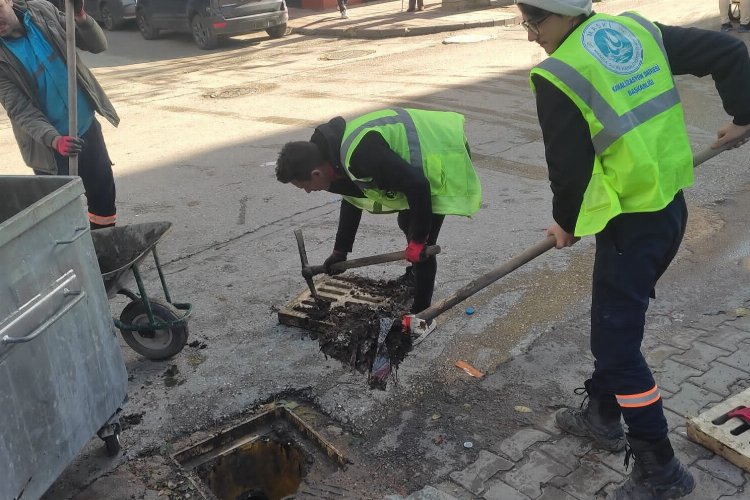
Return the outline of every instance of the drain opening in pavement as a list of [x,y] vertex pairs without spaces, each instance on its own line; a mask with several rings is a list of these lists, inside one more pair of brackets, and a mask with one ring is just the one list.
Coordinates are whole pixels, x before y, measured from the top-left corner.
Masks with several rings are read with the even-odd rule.
[[293,410],[286,406],[277,406],[174,455],[174,459],[186,470],[202,482],[217,500],[281,500],[307,488],[312,488],[348,462],[336,447],[321,436],[303,416],[311,413],[295,403]]

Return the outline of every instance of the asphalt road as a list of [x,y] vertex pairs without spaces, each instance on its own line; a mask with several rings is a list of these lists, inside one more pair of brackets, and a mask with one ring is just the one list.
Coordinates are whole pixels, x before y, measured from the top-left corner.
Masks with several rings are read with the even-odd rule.
[[[368,391],[365,377],[323,357],[313,341],[293,329],[277,325],[274,309],[305,289],[292,230],[303,227],[311,262],[321,262],[332,248],[338,212],[338,197],[323,193],[308,194],[277,182],[272,171],[279,149],[286,141],[308,139],[314,126],[338,115],[350,117],[389,105],[451,110],[466,114],[466,129],[484,189],[484,208],[472,219],[449,218],[443,226],[436,298],[440,298],[542,239],[551,217],[542,142],[527,78],[529,68],[544,58],[543,50],[528,42],[521,27],[476,29],[471,33],[492,35],[492,39],[475,44],[441,44],[448,34],[376,41],[317,39],[292,35],[274,41],[263,35],[241,36],[215,52],[201,52],[185,34],[147,42],[132,28],[108,34],[110,51],[86,58],[122,116],[119,129],[103,123],[117,182],[120,224],[167,220],[175,225],[158,245],[175,301],[192,301],[196,311],[190,323],[191,339],[207,343],[205,350],[187,348],[172,361],[155,363],[139,357],[123,343],[123,354],[132,380],[126,413],[144,412],[142,423],[123,435],[123,445],[130,455],[159,447],[177,436],[226,420],[287,390],[303,391],[341,422],[363,432],[399,413],[403,402],[424,397],[420,388],[437,380],[448,385],[457,375],[452,363],[460,357],[489,372],[511,357],[530,338],[586,309],[591,241],[584,241],[567,252],[550,252],[470,301],[477,311],[469,322],[461,307],[440,317],[441,330],[402,363],[398,382],[384,392]],[[711,203],[731,197],[745,184],[744,153],[729,152],[700,171],[690,203],[695,209],[691,236],[696,242],[718,231]],[[708,144],[725,117],[710,79],[678,78],[695,149]],[[405,243],[392,216],[364,216],[353,256],[399,250]],[[662,8],[655,2],[637,2],[642,13],[666,22],[713,27],[715,10],[693,0],[680,8]],[[94,443],[63,479],[58,491],[63,496],[118,463],[101,460]],[[5,116],[0,119],[0,174],[26,174]],[[404,266],[389,265],[360,271],[364,275],[381,278],[399,276]],[[167,388],[161,376],[170,364],[177,364],[182,383]],[[115,315],[123,304],[112,301]]]

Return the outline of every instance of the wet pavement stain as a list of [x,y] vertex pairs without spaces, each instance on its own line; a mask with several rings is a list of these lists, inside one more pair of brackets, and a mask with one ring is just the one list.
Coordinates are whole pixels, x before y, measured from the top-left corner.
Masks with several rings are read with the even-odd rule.
[[199,366],[207,360],[207,356],[200,354],[190,354],[187,358],[187,362],[190,366],[194,367],[198,367]]
[[167,388],[171,388],[175,386],[183,385],[186,381],[186,378],[178,378],[179,372],[177,365],[173,364],[161,375],[164,379],[164,383]]
[[[475,297],[471,304],[477,311],[473,317],[483,313],[486,308],[493,307],[491,303],[496,297],[509,296],[509,302],[500,306],[507,312],[501,313],[488,325],[483,328],[470,343],[464,342],[447,352],[448,359],[455,361],[461,359],[474,363],[483,349],[493,353],[489,359],[485,359],[476,367],[490,374],[510,357],[511,351],[519,345],[533,329],[539,326],[559,321],[567,311],[580,302],[588,293],[593,260],[593,251],[584,250],[573,253],[569,257],[570,261],[566,269],[559,271],[544,268],[531,272],[506,278]],[[466,376],[459,370],[454,369],[452,363],[445,376],[449,379]],[[452,314],[463,314],[463,310],[457,307]],[[467,329],[473,320],[467,319]]]

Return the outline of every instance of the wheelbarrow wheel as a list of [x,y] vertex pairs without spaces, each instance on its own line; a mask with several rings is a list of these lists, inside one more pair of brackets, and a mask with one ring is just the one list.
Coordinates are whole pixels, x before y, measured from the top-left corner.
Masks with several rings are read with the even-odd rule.
[[[133,350],[151,360],[163,360],[174,356],[184,348],[188,338],[188,329],[186,321],[171,326],[151,331],[137,332],[139,331],[120,330],[124,340]],[[120,321],[126,325],[143,326],[149,326],[149,321],[145,304],[142,300],[136,300],[129,303],[123,310],[120,316]],[[171,305],[152,299],[148,299],[156,322],[168,322],[176,320],[181,316]]]

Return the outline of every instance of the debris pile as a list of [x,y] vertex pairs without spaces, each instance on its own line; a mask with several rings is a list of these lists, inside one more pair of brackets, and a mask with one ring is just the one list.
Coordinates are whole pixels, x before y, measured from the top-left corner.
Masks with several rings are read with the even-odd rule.
[[[306,306],[304,310],[308,316],[325,321],[333,326],[311,336],[318,339],[322,353],[364,373],[371,374],[369,381],[372,388],[385,389],[389,372],[395,376],[395,370],[411,348],[411,337],[402,333],[400,318],[408,311],[412,298],[412,290],[405,279],[385,281],[352,276],[336,277],[352,284],[358,294],[388,297],[384,304],[374,305],[357,302],[344,302],[343,305],[324,303],[313,307]],[[374,377],[371,372],[374,362],[378,356],[378,338],[380,334],[381,318],[389,318],[393,321],[381,348],[387,352],[391,370],[378,370]]]

